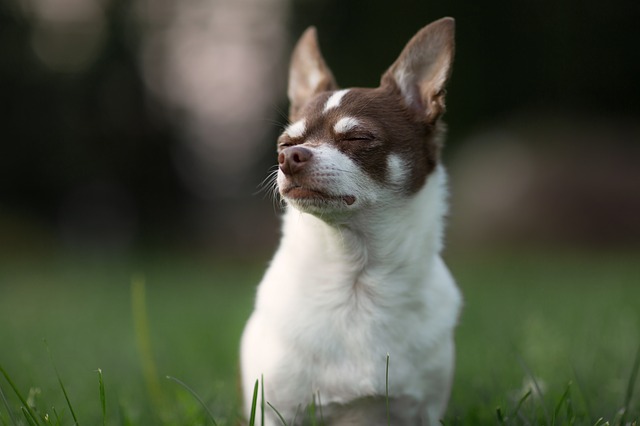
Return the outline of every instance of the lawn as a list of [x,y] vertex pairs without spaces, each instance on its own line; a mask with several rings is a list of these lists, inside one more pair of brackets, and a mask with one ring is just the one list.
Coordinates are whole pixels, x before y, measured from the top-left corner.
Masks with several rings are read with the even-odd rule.
[[[39,424],[73,425],[75,416],[81,425],[213,424],[211,417],[196,398],[201,398],[219,425],[237,423],[237,357],[239,336],[252,305],[255,286],[267,261],[225,261],[200,255],[153,254],[140,259],[86,255],[57,255],[42,259],[0,259],[0,364],[9,379],[0,374],[0,425],[29,424],[16,391],[33,407]],[[448,257],[448,261],[464,293],[465,307],[457,333],[457,374],[445,424],[616,424],[624,415],[627,422],[638,420],[640,385],[630,386],[640,341],[640,270],[637,253],[563,252],[499,253]],[[393,388],[393,353],[389,365],[389,385]],[[105,397],[106,416],[102,412],[101,396]],[[105,391],[100,391],[100,369]],[[174,377],[190,387],[186,387],[166,376]]]

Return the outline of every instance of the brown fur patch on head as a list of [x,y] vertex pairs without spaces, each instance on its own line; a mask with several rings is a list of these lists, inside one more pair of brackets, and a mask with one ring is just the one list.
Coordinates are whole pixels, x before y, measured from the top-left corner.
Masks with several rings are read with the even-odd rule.
[[[311,146],[323,143],[330,143],[352,159],[373,179],[382,184],[388,183],[388,159],[391,154],[397,155],[406,167],[407,177],[404,188],[409,195],[417,192],[424,184],[428,176],[434,169],[439,161],[440,145],[438,136],[440,123],[431,124],[423,115],[408,107],[398,87],[391,82],[375,89],[361,88],[350,89],[342,99],[340,105],[325,112],[323,107],[333,92],[324,92],[311,99],[301,110],[299,116],[305,119],[306,129],[304,138],[292,142],[307,144]],[[345,133],[335,134],[334,125],[345,116],[358,120],[358,125]]]
[[[345,144],[339,148],[346,152],[374,177],[375,168],[383,167],[386,172],[388,155],[395,154],[399,156],[408,169],[408,179],[407,190],[411,193],[417,192],[424,184],[428,175],[433,171],[439,160],[439,146],[434,137],[437,124],[430,124],[423,116],[407,106],[399,89],[394,85],[385,85],[375,89],[354,89],[347,94],[340,109],[335,113],[344,116],[350,116],[363,121],[373,134],[375,144]],[[382,174],[381,178],[386,180],[386,174]]]

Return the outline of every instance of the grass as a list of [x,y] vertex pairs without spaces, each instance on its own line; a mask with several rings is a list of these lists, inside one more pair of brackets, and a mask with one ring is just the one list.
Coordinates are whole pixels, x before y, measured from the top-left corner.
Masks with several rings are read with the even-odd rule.
[[[237,355],[240,332],[251,310],[255,287],[267,262],[226,262],[197,257],[154,255],[142,260],[61,255],[47,259],[0,259],[0,425],[149,425],[235,425],[239,411],[237,384]],[[457,333],[457,372],[445,425],[468,424],[635,424],[640,416],[638,374],[640,356],[640,272],[637,265],[638,253],[557,253],[486,254],[479,257],[450,256],[449,263],[465,295],[465,307]],[[261,425],[261,413],[272,408],[257,406],[254,424]],[[386,372],[393,386],[393,353]]]

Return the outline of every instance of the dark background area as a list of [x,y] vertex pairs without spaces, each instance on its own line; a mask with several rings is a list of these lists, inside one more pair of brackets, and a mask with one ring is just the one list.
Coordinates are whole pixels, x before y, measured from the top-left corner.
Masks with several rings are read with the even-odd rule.
[[[467,1],[382,1],[296,0],[286,5],[286,40],[275,84],[279,94],[257,125],[264,127],[263,137],[255,141],[251,170],[219,179],[233,181],[233,191],[194,192],[176,165],[176,153],[188,137],[188,121],[181,110],[151,94],[141,68],[142,43],[149,28],[132,18],[133,3],[120,0],[101,1],[102,24],[100,46],[85,66],[50,67],[50,63],[74,64],[70,53],[85,48],[82,26],[55,37],[55,33],[42,33],[30,1],[4,0],[0,3],[0,254],[29,253],[63,248],[122,251],[161,247],[203,248],[248,256],[271,250],[278,236],[273,204],[257,189],[276,159],[272,149],[287,107],[285,84],[288,55],[297,37],[309,24],[317,27],[323,52],[341,86],[374,86],[411,36],[427,23],[446,15],[457,18],[457,54],[449,90],[446,120],[450,127],[446,159],[452,173],[453,197],[452,237],[462,247],[472,240],[514,244],[547,243],[637,246],[640,239],[640,162],[639,140],[640,104],[640,2],[634,0],[594,1],[498,1],[486,3]],[[38,33],[55,49],[47,65],[37,53]],[[214,143],[231,147],[235,140],[221,132]],[[514,182],[526,182],[514,189]]]

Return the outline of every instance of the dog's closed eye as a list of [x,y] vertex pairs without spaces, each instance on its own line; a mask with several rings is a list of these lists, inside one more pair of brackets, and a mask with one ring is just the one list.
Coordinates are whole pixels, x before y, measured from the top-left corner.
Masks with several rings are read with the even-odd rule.
[[279,150],[299,144],[301,142],[301,138],[294,138],[289,135],[285,132],[278,139],[277,143],[277,147]]
[[341,135],[338,140],[345,141],[372,141],[376,138],[371,134],[366,133],[364,134],[353,134]]

